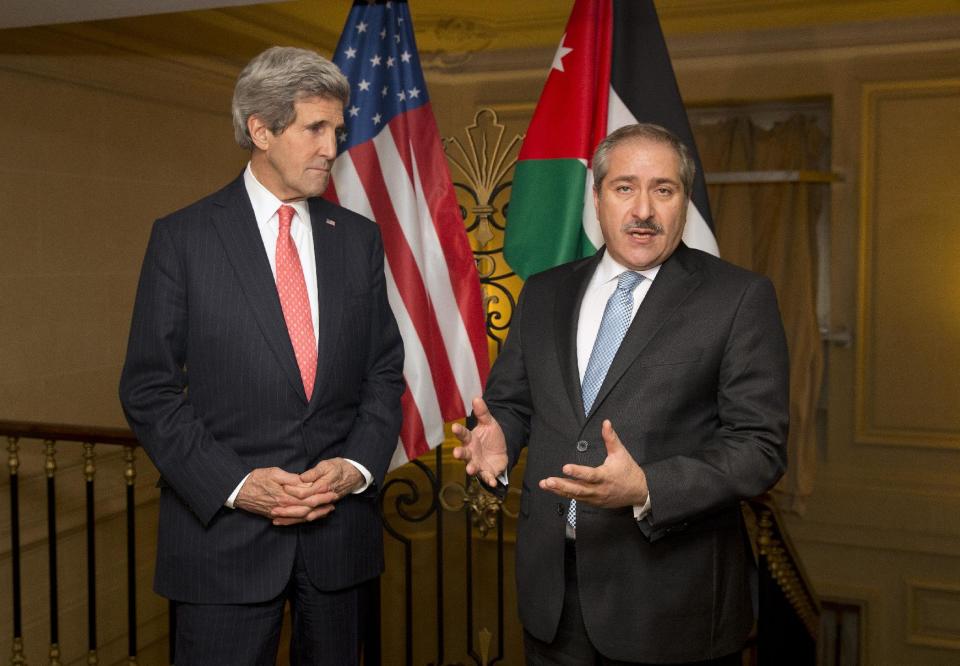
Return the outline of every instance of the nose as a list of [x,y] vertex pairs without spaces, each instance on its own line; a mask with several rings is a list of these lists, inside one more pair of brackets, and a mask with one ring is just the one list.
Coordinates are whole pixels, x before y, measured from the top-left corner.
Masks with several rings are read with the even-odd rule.
[[335,158],[338,146],[337,137],[337,133],[331,129],[330,131],[324,132],[319,141],[318,154],[326,159],[331,160]]
[[638,219],[645,220],[651,217],[653,212],[651,204],[651,200],[649,195],[643,188],[638,188],[633,197],[631,204],[631,214]]

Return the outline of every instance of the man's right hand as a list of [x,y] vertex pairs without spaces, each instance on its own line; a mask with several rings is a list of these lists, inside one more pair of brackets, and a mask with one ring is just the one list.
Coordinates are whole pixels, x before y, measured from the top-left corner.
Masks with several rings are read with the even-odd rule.
[[299,475],[290,473],[276,467],[254,469],[245,480],[234,501],[234,507],[272,519],[276,517],[274,509],[296,505],[303,505],[308,502],[313,503],[311,509],[331,501],[323,496],[310,497],[307,501],[289,493],[285,486],[298,486],[305,485]]
[[453,424],[452,431],[462,444],[452,451],[455,458],[465,461],[467,474],[479,476],[489,487],[496,487],[498,477],[506,471],[508,460],[505,438],[502,429],[490,413],[484,401],[478,397],[472,401],[473,413],[477,420],[476,426],[471,430],[460,424]]

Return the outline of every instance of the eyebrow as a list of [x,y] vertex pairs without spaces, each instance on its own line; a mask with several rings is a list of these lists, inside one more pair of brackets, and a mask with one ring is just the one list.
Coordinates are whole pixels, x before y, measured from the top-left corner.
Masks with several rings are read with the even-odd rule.
[[334,127],[335,131],[340,131],[346,127],[344,122],[337,123],[329,119],[321,119],[311,122],[304,124],[308,128],[318,128],[324,125],[330,125]]
[[[639,180],[636,176],[630,175],[625,175],[619,176],[609,179],[611,184],[624,182],[634,184],[639,182]],[[661,177],[653,180],[654,185],[659,185],[668,184],[679,187],[680,185],[679,181],[666,177]]]

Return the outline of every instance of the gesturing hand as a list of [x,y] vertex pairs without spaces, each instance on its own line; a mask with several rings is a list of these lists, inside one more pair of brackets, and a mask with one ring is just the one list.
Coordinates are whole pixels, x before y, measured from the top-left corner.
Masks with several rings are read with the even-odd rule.
[[604,420],[601,431],[607,452],[607,459],[597,468],[570,464],[564,466],[562,470],[568,478],[549,477],[540,481],[540,487],[555,494],[595,506],[607,508],[642,505],[646,502],[648,491],[645,474],[624,446],[609,420]]
[[452,451],[455,458],[465,461],[467,474],[478,475],[489,487],[497,487],[497,477],[505,471],[508,461],[505,438],[502,429],[490,413],[484,401],[479,397],[474,399],[472,404],[477,423],[472,431],[460,424],[454,424],[452,428],[454,434],[462,444]]

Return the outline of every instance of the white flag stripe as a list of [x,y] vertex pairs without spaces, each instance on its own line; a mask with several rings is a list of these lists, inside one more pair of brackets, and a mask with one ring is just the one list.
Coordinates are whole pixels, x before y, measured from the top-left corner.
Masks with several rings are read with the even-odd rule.
[[[443,424],[425,353],[422,345],[397,289],[389,264],[386,259],[384,269],[389,301],[404,341],[405,356],[404,365],[404,376],[412,397],[420,412],[429,444],[434,445],[443,440]],[[373,213],[364,188],[349,153],[344,153],[334,163],[333,174],[338,184],[337,194],[343,206],[372,219]],[[436,434],[439,428],[439,440]]]
[[682,238],[685,244],[689,247],[699,249],[715,256],[719,256],[719,249],[717,241],[708,225],[691,198],[688,205],[687,219]]
[[436,391],[429,368],[425,349],[414,332],[413,324],[406,309],[394,304],[401,301],[392,272],[387,262],[385,270],[388,294],[400,331],[411,331],[410,336],[403,335],[405,356],[404,361],[404,378],[422,421],[427,444],[432,448],[444,440],[444,421],[441,413]]
[[[707,252],[715,256],[719,256],[719,249],[713,233],[691,198],[688,207],[686,225],[684,229],[683,240],[687,246]],[[611,133],[622,126],[639,122],[619,96],[612,85],[609,90],[608,105],[607,134]]]
[[585,234],[595,248],[601,247],[604,243],[602,233],[596,213],[593,196],[593,172],[592,168],[588,167],[586,173],[584,203],[582,218],[582,223]]
[[401,443],[395,450],[388,469],[392,470],[410,461],[403,446]]
[[[464,407],[468,412],[471,398],[480,393],[480,381],[475,360],[471,354],[464,354],[463,349],[470,349],[470,343],[452,287],[445,257],[435,230],[433,218],[423,194],[415,161],[413,165],[414,183],[410,181],[407,170],[390,131],[382,131],[373,141],[386,186],[401,229],[421,274],[425,289],[433,306],[446,355],[450,363]],[[410,146],[411,158],[415,160]]]
[[[455,375],[466,414],[472,411],[472,398],[482,393],[482,386],[478,370],[476,358],[473,353],[463,353],[465,349],[472,351],[472,345],[454,293],[446,261],[430,262],[426,267],[425,274],[426,285],[438,316],[445,350]],[[429,208],[420,177],[415,151],[411,148],[411,157],[413,162],[414,184],[419,211],[420,219],[430,221],[430,238],[436,243],[436,250],[442,254],[442,249],[435,231],[434,214]]]

